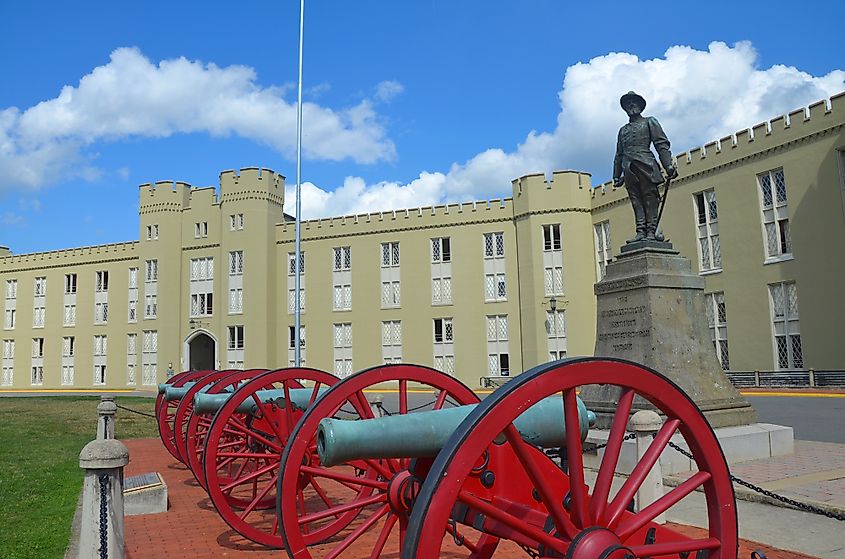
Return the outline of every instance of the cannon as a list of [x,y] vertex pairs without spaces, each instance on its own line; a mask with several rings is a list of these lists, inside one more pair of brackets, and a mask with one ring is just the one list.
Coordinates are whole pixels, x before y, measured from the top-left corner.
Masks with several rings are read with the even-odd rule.
[[163,444],[170,454],[175,458],[179,458],[172,428],[172,424],[174,416],[179,404],[179,400],[165,400],[165,391],[168,386],[177,387],[181,387],[186,383],[202,377],[214,371],[201,370],[199,371],[187,371],[179,373],[170,379],[168,383],[163,383],[159,385],[155,406],[155,412],[159,433]]
[[[608,358],[576,358],[538,366],[518,376],[466,412],[445,410],[398,418],[397,426],[454,415],[437,429],[452,429],[433,451],[422,429],[406,431],[388,441],[384,430],[393,418],[368,419],[366,409],[354,428],[326,418],[336,409],[360,397],[361,391],[386,374],[357,373],[334,386],[303,414],[282,457],[283,476],[278,480],[279,522],[289,556],[299,558],[354,559],[353,546],[367,543],[366,557],[401,554],[402,559],[433,559],[446,556],[478,559],[527,553],[532,556],[577,559],[620,559],[654,557],[706,557],[710,559],[735,559],[738,547],[736,506],[727,464],[712,429],[690,398],[667,378],[639,364]],[[598,471],[586,471],[583,458],[584,412],[579,410],[576,392],[588,383],[616,386],[617,405]],[[697,470],[690,478],[638,512],[629,509],[632,499],[674,434],[680,433],[696,462]],[[653,441],[626,479],[613,481],[631,412],[649,407],[666,419]],[[654,521],[697,489],[703,490],[709,526],[705,537],[690,537]],[[541,441],[521,426],[525,410],[550,401],[563,427]],[[375,439],[356,449],[343,436],[359,437],[370,429]],[[432,409],[448,407],[442,393],[437,393]],[[322,446],[324,460],[314,461],[317,447]],[[305,484],[323,488],[328,500]],[[333,457],[332,445],[343,450]]]

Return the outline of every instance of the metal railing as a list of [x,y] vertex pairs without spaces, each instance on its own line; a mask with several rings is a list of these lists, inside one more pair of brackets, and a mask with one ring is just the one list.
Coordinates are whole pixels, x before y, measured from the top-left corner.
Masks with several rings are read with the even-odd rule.
[[726,371],[727,376],[734,386],[738,388],[767,387],[845,387],[845,370],[820,370],[811,368],[807,369],[768,371],[757,370],[751,371]]

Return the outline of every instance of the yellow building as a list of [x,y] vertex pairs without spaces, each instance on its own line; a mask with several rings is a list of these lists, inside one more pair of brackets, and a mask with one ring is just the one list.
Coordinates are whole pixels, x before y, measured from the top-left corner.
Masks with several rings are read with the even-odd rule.
[[[476,387],[482,378],[508,376],[559,356],[593,354],[595,331],[594,285],[607,261],[633,231],[633,217],[624,191],[605,184],[593,189],[588,173],[560,170],[548,181],[540,174],[515,179],[512,198],[319,219],[302,222],[303,273],[301,298],[304,364],[343,375],[384,362],[404,361],[433,365]],[[139,241],[21,255],[0,249],[0,285],[4,291],[1,389],[150,387],[164,379],[167,369],[277,367],[293,364],[294,224],[283,212],[284,178],[265,168],[221,172],[219,190],[167,182],[141,185]],[[680,177],[673,181],[662,226],[671,241],[706,277],[707,318],[722,365],[735,369],[842,368],[845,358],[842,285],[845,272],[845,94],[825,101],[677,156]]]

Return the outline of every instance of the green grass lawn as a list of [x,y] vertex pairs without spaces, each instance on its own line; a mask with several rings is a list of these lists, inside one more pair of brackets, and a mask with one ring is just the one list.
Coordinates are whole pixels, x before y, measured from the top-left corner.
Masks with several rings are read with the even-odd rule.
[[[83,474],[78,462],[80,450],[96,436],[96,429],[98,397],[40,397],[0,398],[0,525],[4,528],[0,540],[0,559],[29,558],[62,558],[69,540],[71,523],[81,489]],[[116,436],[121,439],[158,436],[155,419],[117,409]],[[117,397],[116,404],[153,414],[154,398]]]

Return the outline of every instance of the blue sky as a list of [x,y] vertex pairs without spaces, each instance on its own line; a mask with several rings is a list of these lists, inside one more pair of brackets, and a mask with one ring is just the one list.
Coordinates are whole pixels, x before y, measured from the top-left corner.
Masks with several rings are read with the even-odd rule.
[[[510,195],[510,180],[522,174],[572,168],[593,172],[594,184],[609,178],[616,131],[626,120],[618,105],[619,95],[633,88],[650,100],[646,113],[661,118],[676,153],[844,90],[845,76],[840,40],[845,2],[798,2],[618,3],[605,2],[433,0],[410,2],[324,2],[306,0],[303,216],[332,215]],[[253,166],[269,167],[285,175],[289,189],[295,184],[294,148],[299,1],[150,2],[4,2],[0,8],[0,77],[0,242],[17,254],[138,239],[138,184],[173,179],[199,186],[216,185],[221,170]]]

